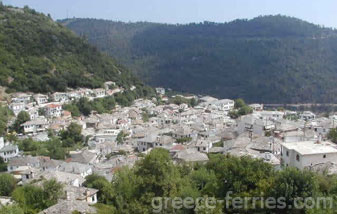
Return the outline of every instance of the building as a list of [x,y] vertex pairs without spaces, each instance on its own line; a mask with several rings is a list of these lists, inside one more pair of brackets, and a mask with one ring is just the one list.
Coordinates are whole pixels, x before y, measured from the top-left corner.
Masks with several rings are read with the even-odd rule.
[[21,170],[19,169],[31,167],[35,168],[39,168],[40,166],[40,161],[38,157],[26,156],[24,157],[17,157],[13,158],[8,161],[7,170],[8,172],[19,171]]
[[304,111],[304,112],[300,114],[300,117],[301,119],[306,121],[315,119],[316,117],[317,116],[313,113],[309,111]]
[[141,152],[147,151],[148,149],[160,147],[163,148],[168,148],[172,146],[175,141],[172,137],[163,135],[164,136],[157,136],[156,134],[152,134],[138,140],[137,143],[138,151]]
[[19,150],[17,145],[7,144],[5,144],[4,140],[1,136],[0,141],[0,157],[6,162],[7,162],[11,159],[17,157],[19,154]]
[[161,95],[165,95],[165,89],[163,88],[157,87],[159,88],[155,88],[157,94]]
[[193,149],[188,149],[180,151],[179,151],[173,156],[173,160],[178,163],[204,163],[208,161],[209,160],[207,155],[203,153],[197,151]]
[[98,158],[97,154],[93,152],[88,150],[83,150],[85,151],[78,151],[80,152],[74,151],[70,152],[71,160],[71,162],[75,162],[85,164],[93,164],[98,162]]
[[270,120],[278,120],[283,119],[283,118],[285,115],[285,113],[280,111],[261,111],[256,114],[261,118],[259,119]]
[[37,94],[33,96],[34,98],[34,99],[38,105],[43,104],[48,102],[48,96],[46,95],[41,94]]
[[207,108],[209,110],[229,111],[233,109],[234,109],[235,102],[233,100],[227,99],[218,100],[218,99],[210,97],[204,97],[199,100],[203,101],[198,105],[203,108]]
[[264,104],[250,104],[249,107],[250,107],[255,111],[263,111],[264,106],[262,105]]
[[92,174],[93,172],[92,166],[91,166],[87,164],[83,164],[75,162],[73,162],[67,163],[65,162],[61,164],[57,170],[60,171],[68,173],[70,173],[82,176],[84,178],[87,176]]
[[101,88],[96,88],[98,89],[94,89],[93,92],[94,97],[98,98],[105,97],[106,93],[105,89]]
[[264,133],[272,130],[275,129],[275,123],[269,119],[260,119],[262,118],[258,115],[254,114],[252,114],[248,115],[242,116],[238,122],[237,130],[239,134],[243,133],[244,132],[249,132],[262,136],[266,134]]
[[24,103],[11,103],[11,104],[9,105],[10,111],[11,109],[16,117],[20,112],[25,110],[26,104]]
[[68,101],[69,98],[67,93],[63,92],[56,92],[52,94],[52,97],[53,101],[58,102],[63,102]]
[[77,200],[61,200],[63,201],[59,201],[57,204],[50,207],[40,212],[39,214],[72,214],[76,213],[87,214],[93,214],[97,213],[97,211],[95,207],[91,206],[86,202],[81,201]]
[[61,117],[63,111],[62,110],[62,105],[54,104],[50,104],[45,107],[46,113],[45,111],[46,116],[50,118],[55,117]]
[[23,103],[27,104],[31,102],[31,95],[23,93],[16,93],[11,100],[12,103]]
[[335,145],[329,142],[311,141],[300,141],[302,142],[281,143],[281,164],[286,167],[288,166],[295,167],[299,169],[302,169],[314,167],[317,165],[326,163],[330,162],[335,163],[337,160],[337,149]]
[[194,145],[196,148],[198,152],[209,153],[209,150],[212,148],[213,144],[212,142],[205,140],[200,140],[200,139],[196,141]]
[[21,125],[24,129],[24,133],[28,134],[31,133],[44,132],[48,128],[48,124],[47,120],[40,118],[39,119],[31,120],[33,121],[28,121]]
[[97,194],[98,190],[97,189],[82,187],[77,187],[70,185],[68,185],[64,187],[64,189],[67,201],[68,200],[76,200],[85,202],[91,205],[96,204],[97,202]]

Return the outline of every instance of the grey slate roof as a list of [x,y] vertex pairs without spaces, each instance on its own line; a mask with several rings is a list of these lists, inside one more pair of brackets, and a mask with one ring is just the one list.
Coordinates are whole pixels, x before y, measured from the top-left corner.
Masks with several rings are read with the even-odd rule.
[[177,152],[177,154],[173,157],[176,159],[181,160],[187,162],[204,162],[209,160],[207,155],[205,154],[192,149],[188,149],[181,151]]
[[85,202],[74,200],[63,200],[65,201],[60,201],[59,203],[40,212],[39,214],[71,214],[75,211],[79,211],[80,213],[87,214],[93,214],[97,213],[96,208],[90,206]]
[[1,150],[0,148],[0,152],[5,152],[16,151],[18,149],[17,145],[8,145],[4,146]]
[[72,162],[76,162],[86,164],[91,163],[97,156],[96,154],[91,152],[87,150],[83,150],[85,151],[79,152],[81,153],[71,154],[71,160]]

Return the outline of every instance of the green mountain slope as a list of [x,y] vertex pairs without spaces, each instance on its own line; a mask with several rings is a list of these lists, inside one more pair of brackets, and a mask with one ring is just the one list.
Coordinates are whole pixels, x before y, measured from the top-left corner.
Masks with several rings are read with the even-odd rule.
[[103,54],[94,47],[90,45],[83,39],[77,36],[71,31],[60,24],[55,22],[49,17],[28,8],[21,9],[0,5],[0,85],[8,88],[7,91],[25,91],[40,92],[63,91],[68,87],[87,87],[92,88],[101,87],[105,81],[115,81],[119,86],[123,86],[127,88],[134,84],[140,90],[144,89],[142,82],[122,66],[105,54]]
[[153,86],[162,86],[181,91],[213,95],[230,98],[241,97],[250,102],[281,103],[314,102],[337,102],[337,85],[335,81],[337,77],[337,32],[331,29],[325,28],[294,18],[282,16],[266,16],[248,20],[238,20],[227,23],[214,23],[206,22],[197,24],[179,25],[174,25],[147,23],[125,23],[91,19],[72,19],[60,21],[79,35],[87,36],[89,42],[125,63],[132,70]]

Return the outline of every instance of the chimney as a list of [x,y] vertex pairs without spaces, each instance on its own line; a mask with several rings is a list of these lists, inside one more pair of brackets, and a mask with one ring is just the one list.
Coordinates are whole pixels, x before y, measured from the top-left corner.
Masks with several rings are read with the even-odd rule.
[[318,137],[318,142],[316,143],[321,143],[322,139],[322,135],[320,133]]
[[71,192],[65,191],[66,199],[68,201],[70,201],[71,200],[70,193]]

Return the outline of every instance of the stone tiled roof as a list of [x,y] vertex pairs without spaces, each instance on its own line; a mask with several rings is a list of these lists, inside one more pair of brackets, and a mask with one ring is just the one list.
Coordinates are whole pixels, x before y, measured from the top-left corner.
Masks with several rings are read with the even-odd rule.
[[93,214],[97,213],[97,209],[91,206],[90,206],[85,202],[80,201],[76,200],[63,200],[65,201],[60,201],[59,203],[40,212],[39,214],[71,214],[75,211],[78,211],[79,213],[86,214]]

